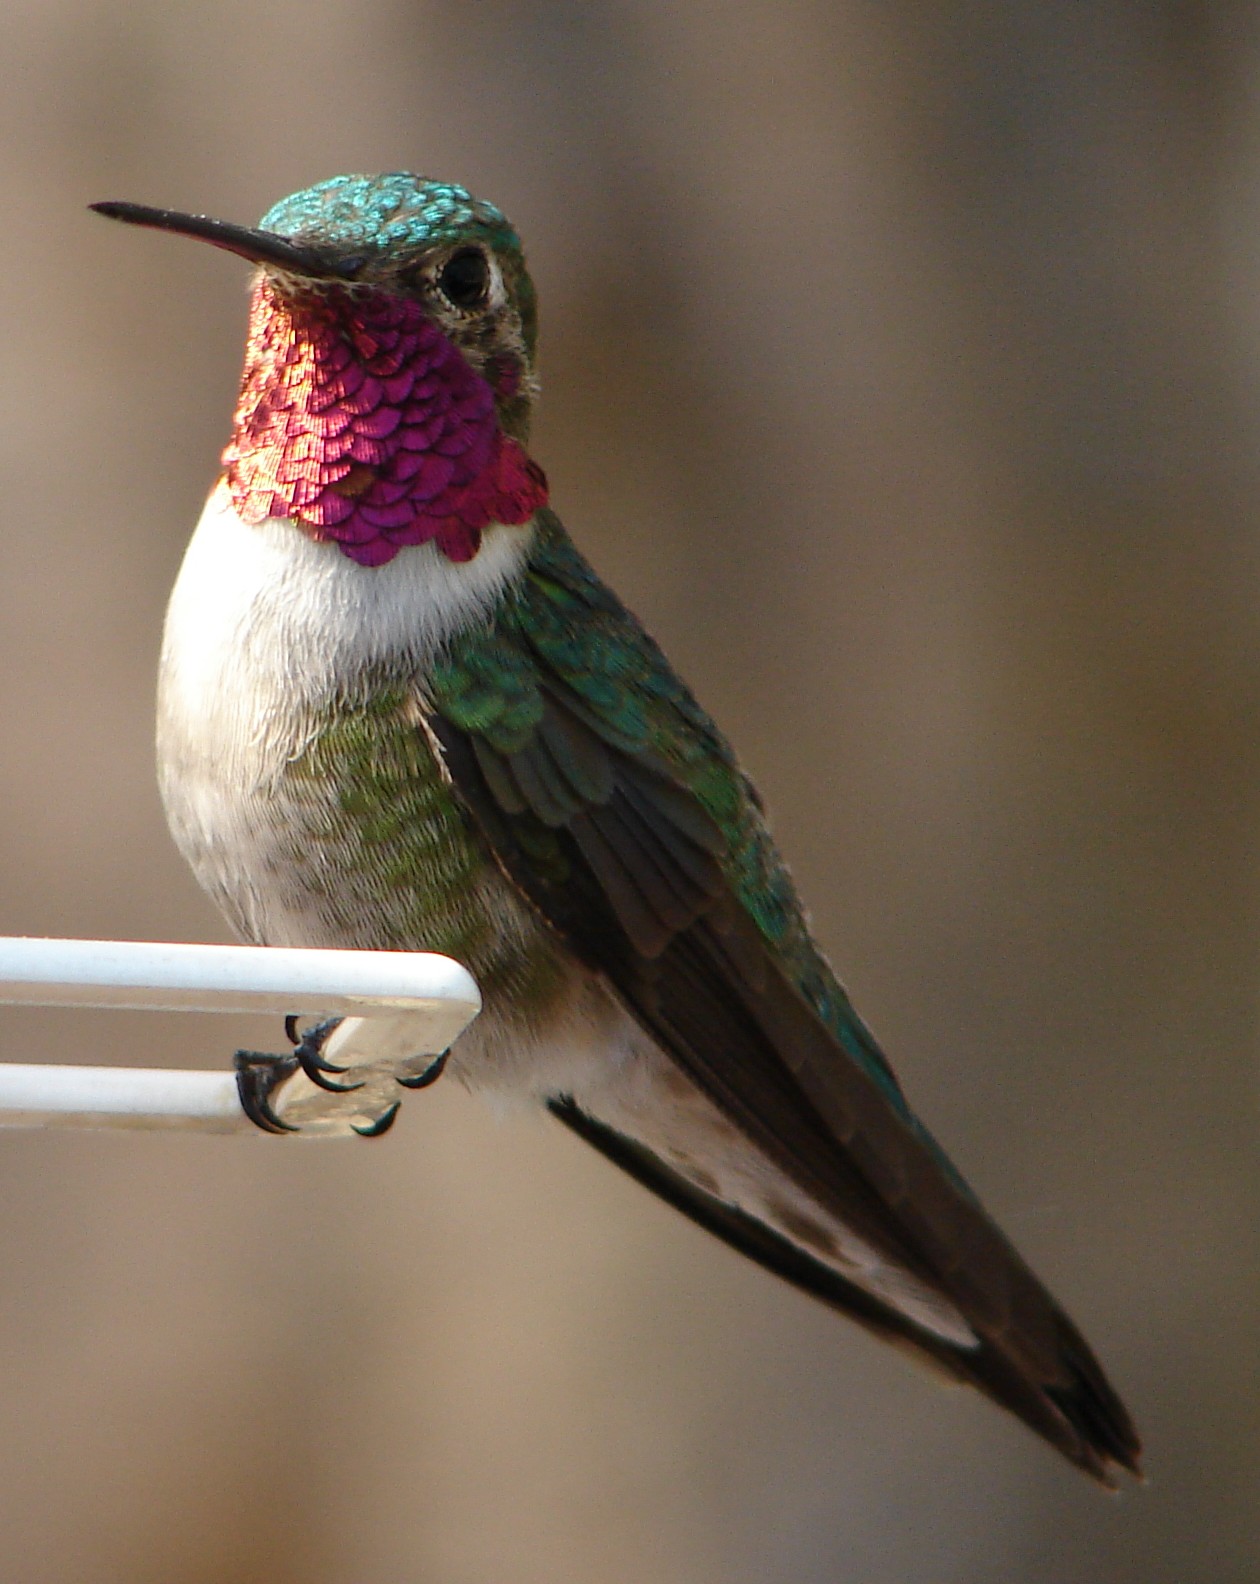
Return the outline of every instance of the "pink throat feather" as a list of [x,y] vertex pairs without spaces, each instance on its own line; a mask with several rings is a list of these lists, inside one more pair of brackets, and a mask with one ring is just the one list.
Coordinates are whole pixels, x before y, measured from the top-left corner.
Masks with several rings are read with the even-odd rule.
[[231,439],[222,458],[234,503],[243,520],[254,525],[272,517],[290,517],[313,538],[335,541],[346,556],[365,566],[383,566],[405,546],[433,541],[452,562],[469,561],[477,554],[483,529],[492,523],[523,524],[548,500],[545,476],[519,443],[500,429],[492,388],[415,302],[382,292],[351,293],[334,289],[288,297],[263,277],[253,295],[245,365]]

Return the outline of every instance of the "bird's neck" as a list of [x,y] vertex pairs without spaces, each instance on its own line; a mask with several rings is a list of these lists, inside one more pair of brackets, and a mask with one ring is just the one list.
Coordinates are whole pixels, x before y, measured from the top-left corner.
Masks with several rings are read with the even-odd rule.
[[354,695],[384,676],[424,681],[434,656],[464,629],[489,621],[524,573],[534,532],[533,525],[495,527],[487,532],[480,552],[471,562],[453,563],[431,543],[403,548],[387,566],[368,568],[341,554],[335,545],[295,532],[290,521],[272,518],[256,524],[244,522],[225,483],[214,489],[190,544],[168,610],[163,666],[169,707],[193,714],[215,708],[216,699],[234,692],[269,697],[275,709],[315,710],[332,698]]
[[546,479],[517,439],[503,431],[499,408],[515,398],[522,371],[494,365],[495,389],[412,299],[377,290],[334,287],[289,293],[263,274],[254,288],[245,363],[231,439],[223,454],[227,485],[239,517],[251,525],[285,517],[312,539],[333,541],[344,556],[365,568],[389,563],[403,548],[432,542],[447,561],[463,564],[478,556],[484,531],[493,524],[525,524],[547,501]]

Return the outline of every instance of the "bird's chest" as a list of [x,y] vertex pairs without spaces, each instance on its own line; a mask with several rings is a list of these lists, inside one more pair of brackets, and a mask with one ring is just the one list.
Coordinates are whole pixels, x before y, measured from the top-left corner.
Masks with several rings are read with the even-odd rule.
[[524,1007],[544,1002],[563,976],[557,947],[495,868],[445,780],[424,728],[423,697],[429,657],[455,618],[477,618],[495,587],[495,566],[478,568],[481,583],[457,583],[430,546],[416,547],[396,574],[355,566],[330,546],[314,544],[280,524],[244,526],[217,491],[198,529],[172,596],[162,656],[158,720],[159,779],[172,833],[202,883],[244,937],[265,943],[443,951],[468,965],[490,995],[499,987]]

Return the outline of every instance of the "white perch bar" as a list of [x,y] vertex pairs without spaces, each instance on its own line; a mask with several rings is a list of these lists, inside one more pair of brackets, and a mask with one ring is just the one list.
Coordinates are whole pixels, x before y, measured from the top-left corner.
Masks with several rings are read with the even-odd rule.
[[236,1132],[249,1125],[241,1109],[234,1072],[187,1071],[164,1069],[0,1063],[0,1128],[31,1127],[185,1128],[197,1131]]
[[[310,1013],[313,1020],[341,1015],[345,1020],[328,1041],[324,1057],[348,1069],[334,1081],[360,1085],[351,1093],[335,1094],[313,1085],[300,1070],[277,1087],[269,1098],[273,1111],[305,1137],[345,1135],[378,1124],[407,1092],[395,1081],[419,1073],[460,1034],[481,1008],[476,982],[460,964],[434,954],[18,938],[0,938],[0,1004],[175,1011]],[[98,1127],[259,1133],[240,1108],[235,1073],[0,1063],[0,1127]]]
[[470,974],[455,961],[435,954],[13,937],[0,937],[0,1004],[171,1011],[290,1013],[303,1007],[316,1007],[327,1016],[382,1010],[420,1010],[457,1000],[468,1005],[470,1019],[480,1008],[480,995]]

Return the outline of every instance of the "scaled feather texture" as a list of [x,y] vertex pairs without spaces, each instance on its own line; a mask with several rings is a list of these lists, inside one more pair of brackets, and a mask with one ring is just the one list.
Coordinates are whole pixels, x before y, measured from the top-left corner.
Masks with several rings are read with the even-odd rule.
[[291,517],[316,538],[335,540],[350,558],[365,566],[385,565],[403,547],[433,540],[453,562],[473,559],[487,525],[525,523],[547,499],[545,478],[517,441],[500,430],[495,409],[496,392],[411,299],[326,285],[318,291],[281,292],[264,275],[255,286],[243,374],[233,434],[222,458],[235,505],[245,521],[258,524],[270,517]]

